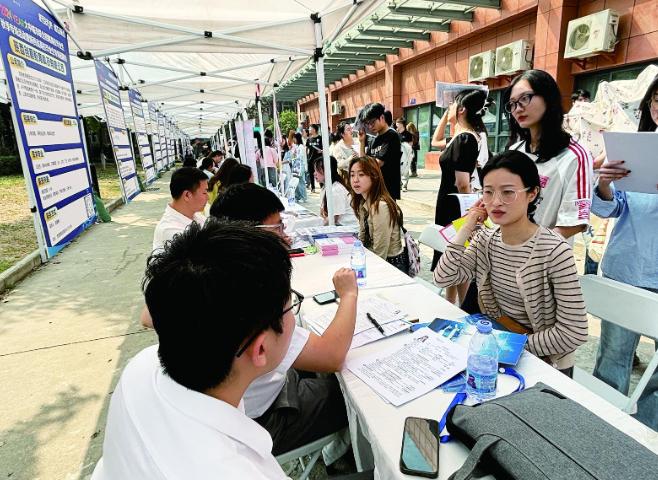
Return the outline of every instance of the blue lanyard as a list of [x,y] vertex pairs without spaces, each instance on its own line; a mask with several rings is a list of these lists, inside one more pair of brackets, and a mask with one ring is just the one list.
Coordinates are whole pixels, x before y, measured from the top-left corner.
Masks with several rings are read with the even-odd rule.
[[[455,395],[439,422],[439,432],[443,431],[446,425],[448,413],[457,405],[461,404],[466,400],[467,396],[466,392],[460,392]],[[525,389],[525,379],[521,374],[511,367],[500,367],[498,372],[515,377],[519,383],[513,393],[517,393]],[[448,434],[440,435],[440,443],[446,443],[450,441],[452,437]]]

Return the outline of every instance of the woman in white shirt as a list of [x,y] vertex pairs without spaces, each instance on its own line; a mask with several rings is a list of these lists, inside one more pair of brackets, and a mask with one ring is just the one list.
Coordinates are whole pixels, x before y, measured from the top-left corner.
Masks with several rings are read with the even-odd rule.
[[[354,225],[358,223],[357,219],[351,206],[351,196],[343,179],[338,172],[337,161],[335,157],[331,156],[330,159],[331,171],[333,208],[334,220],[336,225]],[[321,158],[315,161],[315,170],[314,175],[316,180],[321,184],[325,184],[325,177],[323,159]],[[328,224],[328,215],[326,193],[324,186],[321,193],[321,215],[324,219],[325,225]]]
[[352,125],[347,122],[343,121],[339,123],[336,131],[336,135],[339,139],[332,147],[329,153],[337,159],[338,170],[344,175],[343,179],[348,177],[349,164],[351,160],[357,157],[357,153],[353,146]]

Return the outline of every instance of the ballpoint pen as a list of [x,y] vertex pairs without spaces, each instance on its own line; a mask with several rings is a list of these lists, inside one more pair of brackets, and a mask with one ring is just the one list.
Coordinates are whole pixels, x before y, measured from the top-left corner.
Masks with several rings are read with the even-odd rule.
[[383,327],[372,317],[370,313],[366,313],[366,315],[368,319],[378,330],[382,335],[386,335],[385,334]]

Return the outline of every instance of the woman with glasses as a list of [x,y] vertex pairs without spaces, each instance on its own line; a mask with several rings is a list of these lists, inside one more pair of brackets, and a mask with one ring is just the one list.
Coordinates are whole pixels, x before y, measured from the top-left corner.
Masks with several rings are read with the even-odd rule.
[[[490,160],[483,169],[483,187],[482,198],[469,212],[465,224],[447,248],[434,272],[434,280],[440,286],[445,287],[476,280],[483,312],[511,330],[528,334],[527,349],[568,375],[572,373],[575,349],[587,341],[588,323],[572,250],[564,239],[552,231],[536,224],[533,217],[537,208],[541,191],[539,174],[534,162],[521,152],[507,151]],[[493,229],[482,228],[474,234],[476,227],[489,217],[498,226]]]
[[541,70],[528,70],[515,78],[503,94],[503,104],[509,118],[510,132],[509,149],[523,152],[535,163],[539,172],[542,191],[542,202],[538,206],[535,218],[538,224],[554,230],[566,239],[586,229],[588,223],[591,204],[592,159],[590,153],[572,138],[563,128],[562,97],[557,84],[551,75]]
[[[599,217],[617,219],[602,261],[603,276],[658,293],[658,194],[650,194],[616,190],[613,182],[633,174],[624,165],[623,159],[608,159],[601,168],[598,183],[594,192],[592,211]],[[639,334],[602,320],[601,329],[601,338],[594,371],[594,375],[626,395],[628,394],[634,353],[639,341]],[[654,373],[638,402],[637,419],[658,431],[658,373]],[[648,88],[640,105],[639,132],[656,132],[658,125],[658,76]],[[655,157],[646,160],[655,162]]]
[[[455,194],[472,192],[471,181],[476,169],[479,153],[482,148],[486,149],[486,135],[483,143],[480,135],[486,131],[482,118],[487,100],[487,94],[481,90],[470,89],[459,93],[447,113],[446,120],[457,125],[456,129],[459,133],[452,138],[439,158],[441,170],[441,180],[437,198],[435,213],[435,224],[445,226],[462,216],[460,204]],[[446,299],[453,303],[459,298],[459,305],[464,301],[468,285],[453,286],[446,290]],[[435,268],[441,255],[440,251],[435,251],[432,262],[431,269]]]

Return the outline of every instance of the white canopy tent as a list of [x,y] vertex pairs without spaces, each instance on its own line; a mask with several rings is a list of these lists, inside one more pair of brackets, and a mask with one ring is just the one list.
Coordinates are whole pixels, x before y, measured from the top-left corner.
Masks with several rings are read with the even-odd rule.
[[[42,5],[53,13],[69,33],[74,81],[81,115],[94,115],[102,112],[92,59],[108,61],[124,85],[139,90],[145,100],[157,102],[159,110],[176,119],[178,127],[188,136],[212,136],[255,99],[256,85],[260,85],[261,96],[269,94],[275,86],[288,80],[310,61],[315,63],[320,105],[321,131],[324,145],[329,145],[325,94],[324,53],[338,37],[369,17],[384,1],[380,0],[223,0],[219,1],[199,0],[174,1],[167,0],[39,0]],[[329,152],[325,148],[324,157],[329,220],[333,222]]]

